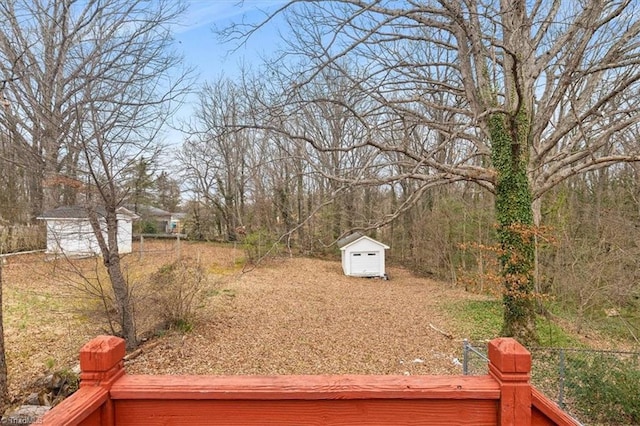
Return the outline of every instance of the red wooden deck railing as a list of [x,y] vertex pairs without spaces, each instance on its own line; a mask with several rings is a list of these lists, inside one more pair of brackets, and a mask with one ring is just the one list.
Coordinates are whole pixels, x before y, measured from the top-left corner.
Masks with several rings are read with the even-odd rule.
[[489,345],[489,374],[484,376],[372,376],[350,375],[306,376],[161,376],[125,375],[124,368],[125,345],[122,339],[109,336],[100,336],[87,343],[80,352],[81,376],[80,389],[40,419],[39,424],[54,426],[69,425],[100,426],[151,425],[387,425],[575,425],[574,421],[532,386],[529,381],[531,358],[529,352],[513,339],[503,338],[492,340]]

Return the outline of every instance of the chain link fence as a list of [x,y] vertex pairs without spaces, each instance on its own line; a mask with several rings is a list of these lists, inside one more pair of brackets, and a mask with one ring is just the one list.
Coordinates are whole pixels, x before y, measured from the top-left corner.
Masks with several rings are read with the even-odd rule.
[[[631,425],[640,424],[640,352],[608,351],[567,348],[529,347],[532,357],[532,367],[531,380],[532,384],[572,416],[587,425]],[[463,343],[463,375],[482,375],[488,373],[487,345],[483,343],[472,344],[466,340]]]
[[464,375],[484,375],[488,374],[488,361],[489,363],[488,355],[487,344],[483,343],[477,343],[471,344],[467,339],[463,339],[463,356],[462,367]]

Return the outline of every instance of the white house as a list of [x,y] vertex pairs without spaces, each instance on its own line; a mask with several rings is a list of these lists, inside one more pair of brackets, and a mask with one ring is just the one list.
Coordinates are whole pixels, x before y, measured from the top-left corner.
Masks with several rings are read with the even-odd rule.
[[[70,256],[81,256],[101,254],[99,246],[88,217],[86,208],[79,206],[63,206],[43,213],[38,219],[45,220],[46,224],[47,244],[46,253],[55,254],[64,254]],[[117,229],[118,247],[120,253],[130,253],[132,249],[132,221],[139,216],[122,207],[117,210]],[[97,211],[103,235],[107,241],[105,213],[104,208],[98,208]]]
[[341,251],[342,257],[342,267],[345,275],[363,277],[386,277],[385,266],[385,250],[389,249],[389,246],[359,233],[356,233],[339,240],[337,244]]

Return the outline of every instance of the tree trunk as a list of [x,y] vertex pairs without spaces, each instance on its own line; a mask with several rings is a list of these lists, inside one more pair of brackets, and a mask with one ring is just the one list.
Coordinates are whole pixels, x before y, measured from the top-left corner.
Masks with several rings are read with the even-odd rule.
[[122,334],[126,342],[127,350],[133,350],[137,345],[137,341],[133,303],[127,282],[122,271],[119,252],[117,236],[117,215],[115,207],[109,207],[106,214],[108,241],[107,240],[108,253],[103,253],[107,269],[113,289],[119,316]]
[[0,413],[4,411],[8,404],[8,376],[5,352],[4,338],[3,319],[3,290],[2,259],[0,259]]
[[525,345],[537,342],[535,319],[534,281],[533,277],[535,245],[533,235],[533,221],[532,198],[526,167],[526,156],[527,150],[526,139],[528,124],[525,113],[521,111],[511,120],[502,114],[495,114],[490,118],[489,123],[492,145],[492,160],[497,173],[495,206],[498,225],[498,238],[501,250],[499,258],[504,285],[504,322],[502,332],[504,336],[514,337]]
[[122,271],[120,263],[120,258],[118,253],[110,253],[107,269],[113,289],[119,316],[119,321],[121,326],[122,336],[125,339],[127,350],[133,350],[137,345],[136,329],[134,315],[134,309],[128,285]]
[[133,303],[127,282],[122,271],[117,238],[117,219],[116,206],[107,202],[105,208],[106,212],[105,219],[106,222],[107,240],[105,241],[102,231],[101,223],[95,210],[88,209],[90,221],[96,238],[100,247],[103,258],[103,262],[107,270],[116,301],[116,308],[118,312],[118,321],[121,328],[122,337],[125,339],[127,350],[133,350],[137,345],[137,341]]

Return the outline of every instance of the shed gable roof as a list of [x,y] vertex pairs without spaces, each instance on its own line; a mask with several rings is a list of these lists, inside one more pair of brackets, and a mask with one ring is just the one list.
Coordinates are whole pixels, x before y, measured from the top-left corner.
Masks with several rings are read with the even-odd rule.
[[355,241],[363,236],[364,235],[359,232],[355,232],[355,233],[349,235],[337,241],[337,245],[340,249],[341,248]]
[[[61,206],[54,209],[43,212],[37,219],[45,220],[52,219],[88,219],[88,208],[81,206],[75,205],[73,206]],[[136,214],[123,207],[119,207],[116,211],[118,215],[123,215],[134,219],[138,217]],[[102,205],[95,208],[98,216],[104,217],[107,213]]]
[[390,247],[374,239],[356,232],[356,233],[350,235],[338,241],[337,243],[340,250],[345,250],[349,247],[358,243],[363,240],[367,240],[385,249],[389,249]]

